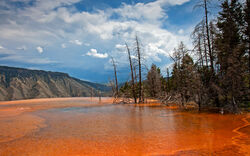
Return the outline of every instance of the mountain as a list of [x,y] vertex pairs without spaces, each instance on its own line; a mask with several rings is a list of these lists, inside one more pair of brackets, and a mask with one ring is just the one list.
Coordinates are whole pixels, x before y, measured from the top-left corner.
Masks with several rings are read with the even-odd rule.
[[38,70],[33,70],[3,66],[0,66],[0,101],[11,100],[27,99],[40,98],[65,97],[86,97],[91,96],[91,93],[93,93],[93,96],[98,96],[99,92],[104,96],[109,96],[111,92],[111,87],[101,84],[84,81],[71,77],[67,73],[54,72]]

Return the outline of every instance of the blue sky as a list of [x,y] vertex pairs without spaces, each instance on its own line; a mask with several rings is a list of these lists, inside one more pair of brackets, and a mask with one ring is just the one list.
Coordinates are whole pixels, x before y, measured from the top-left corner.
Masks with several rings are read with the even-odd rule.
[[[68,73],[72,76],[80,79],[104,83],[113,78],[113,72],[110,57],[114,57],[117,63],[118,69],[118,80],[125,81],[129,79],[129,69],[125,46],[123,45],[126,41],[133,51],[135,44],[134,42],[135,35],[138,35],[143,50],[144,64],[149,68],[152,63],[157,64],[163,72],[172,63],[169,56],[181,40],[190,48],[192,47],[192,41],[189,36],[194,27],[203,17],[203,13],[202,9],[192,9],[198,0],[96,0],[0,0],[0,65],[3,65],[28,68],[64,72]],[[214,8],[212,12],[218,11]],[[211,19],[214,14],[210,14]]]

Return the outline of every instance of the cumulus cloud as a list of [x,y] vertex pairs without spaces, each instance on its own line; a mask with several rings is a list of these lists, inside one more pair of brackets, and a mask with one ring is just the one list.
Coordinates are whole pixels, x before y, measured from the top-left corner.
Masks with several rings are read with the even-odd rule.
[[18,50],[27,50],[27,47],[24,45],[21,46],[16,48]]
[[167,3],[171,5],[180,5],[189,1],[191,0],[159,0],[159,3]]
[[83,44],[86,46],[90,46],[90,44],[88,43]]
[[184,32],[183,28],[182,30],[181,28],[178,32],[179,34],[183,34]]
[[0,56],[0,61],[3,62],[21,63],[35,64],[38,65],[50,64],[54,63],[52,64],[57,64],[60,62],[53,60],[52,60],[49,58],[42,58],[40,57],[38,58],[34,56],[23,56],[22,53],[14,51],[15,50],[8,50],[1,52],[0,50],[0,54],[2,54],[1,58]]
[[107,53],[103,53],[102,55],[102,53],[98,53],[96,49],[90,49],[90,51],[86,53],[86,55],[98,58],[107,58],[108,56],[108,54]]
[[68,42],[78,45],[82,45],[82,42],[78,40],[72,40]]
[[66,45],[65,44],[61,44],[62,49],[63,48],[66,48]]
[[6,49],[4,47],[0,45],[0,49]]
[[23,56],[17,55],[8,55],[8,56],[1,58],[0,59],[2,61],[14,62],[23,63],[35,64],[39,65],[48,64],[54,63],[58,63],[57,61],[53,61],[48,58],[40,58],[28,57],[28,58]]
[[115,48],[120,49],[122,49],[126,47],[125,45],[117,44],[116,43]]
[[[190,0],[156,0],[152,2],[145,3],[123,4],[119,7],[115,8],[109,8],[102,10],[94,10],[93,12],[79,11],[73,5],[81,0],[58,0],[54,1],[48,0],[43,0],[41,1],[37,1],[32,5],[25,5],[25,8],[11,8],[14,6],[8,6],[9,10],[0,10],[3,16],[0,16],[1,23],[0,24],[0,41],[9,41],[9,43],[16,43],[26,45],[29,47],[36,47],[36,49],[39,53],[43,53],[44,49],[40,46],[35,46],[48,44],[52,47],[55,46],[64,48],[69,47],[73,44],[81,46],[82,45],[88,46],[93,44],[100,49],[104,47],[110,51],[107,53],[98,53],[96,49],[91,49],[86,55],[99,58],[106,58],[110,55],[114,56],[117,61],[127,63],[127,57],[123,57],[126,53],[124,44],[125,40],[133,50],[135,35],[138,35],[141,39],[145,59],[149,59],[158,62],[162,61],[161,55],[168,57],[172,50],[172,49],[176,47],[181,40],[190,44],[189,36],[185,36],[184,33],[175,34],[175,33],[163,28],[163,23],[167,20],[168,16],[165,8],[169,6],[180,5]],[[67,45],[60,43],[67,43]],[[45,48],[47,52],[49,49]],[[53,51],[55,54],[57,51]],[[115,16],[116,18],[111,18]]]
[[43,53],[43,48],[41,46],[37,46],[39,47],[36,47],[36,49],[40,54]]
[[139,20],[147,21],[148,20],[152,22],[156,23],[160,22],[158,20],[162,18],[167,18],[167,14],[165,12],[163,8],[163,6],[170,5],[180,5],[184,3],[190,1],[188,0],[157,0],[152,2],[146,3],[137,3],[133,5],[129,5],[124,3],[123,6],[117,9],[114,9],[114,12],[120,15],[124,18],[126,19]]
[[126,52],[126,45],[116,44],[115,47],[117,51]]

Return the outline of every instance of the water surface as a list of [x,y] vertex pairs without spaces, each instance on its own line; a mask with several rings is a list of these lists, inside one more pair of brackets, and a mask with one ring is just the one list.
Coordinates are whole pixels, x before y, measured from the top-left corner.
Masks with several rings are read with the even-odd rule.
[[0,116],[0,155],[6,155],[10,156],[21,155],[55,155],[61,156],[72,155],[250,155],[248,149],[250,149],[248,114],[240,115],[224,115],[204,113],[194,113],[184,112],[171,108],[157,104],[137,105],[112,105],[111,99],[103,99],[102,103],[99,103],[98,99],[82,98],[66,98],[62,99],[54,99],[32,100],[0,103],[0,114],[5,112],[5,115]]

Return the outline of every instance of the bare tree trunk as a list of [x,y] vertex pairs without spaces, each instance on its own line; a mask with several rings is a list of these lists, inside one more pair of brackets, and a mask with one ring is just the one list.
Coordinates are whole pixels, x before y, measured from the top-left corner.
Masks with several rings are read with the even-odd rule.
[[214,72],[213,61],[212,48],[211,50],[210,35],[209,31],[208,18],[207,4],[207,0],[204,0],[205,17],[205,23],[206,31],[206,35],[208,46],[209,55],[210,59],[210,64],[212,72],[213,74]]
[[203,62],[204,64],[203,57],[201,47],[201,37],[199,34],[198,41],[198,49],[200,56],[201,64],[202,68],[204,66]]
[[136,67],[133,63],[134,75],[135,84],[137,84],[137,78]]
[[181,93],[181,104],[183,108],[184,106],[184,95],[185,94]]
[[137,99],[135,89],[135,88],[134,73],[132,61],[129,47],[128,47],[127,43],[125,43],[126,45],[127,50],[129,58],[131,73],[132,87],[132,92],[135,104],[136,102],[137,104]]
[[169,69],[167,67],[167,86],[166,90],[168,94],[170,90],[170,84],[169,79],[170,81]]
[[101,101],[101,91],[99,89],[98,93],[99,97],[99,104]]
[[204,24],[203,26],[203,35],[204,39],[203,37],[204,51],[205,58],[206,64],[206,68],[208,65],[207,52],[207,48],[206,37],[204,28]]
[[141,54],[140,47],[137,35],[136,37],[136,46],[138,58],[139,72],[139,103],[142,102],[142,83],[141,68]]
[[234,95],[232,98],[233,112],[235,113],[239,113],[239,109],[237,104],[235,100],[235,99]]
[[212,22],[211,21],[209,25],[210,31],[209,29],[211,36],[210,34],[211,38],[211,45],[212,57],[214,52],[215,48],[215,44],[214,46],[216,36],[215,38],[215,28]]
[[198,93],[198,103],[199,111],[201,111],[201,107],[202,97],[200,93]]
[[115,89],[115,97],[117,97],[119,92],[118,89],[118,83],[117,76],[116,65],[114,60],[113,57],[111,57],[113,66],[114,68],[115,80],[116,84]]
[[143,104],[144,102],[144,86],[142,84],[142,95],[141,93],[142,99]]

